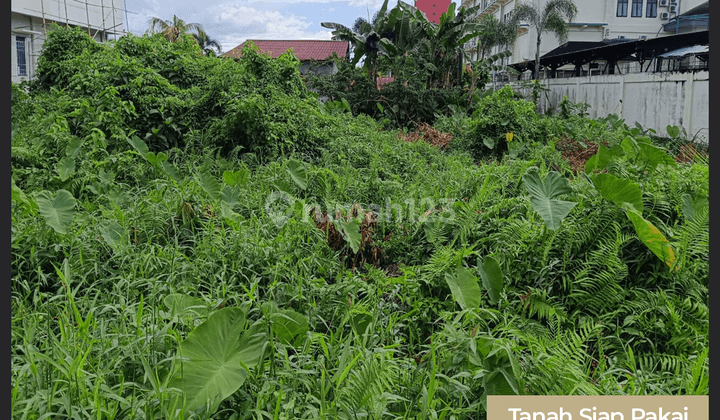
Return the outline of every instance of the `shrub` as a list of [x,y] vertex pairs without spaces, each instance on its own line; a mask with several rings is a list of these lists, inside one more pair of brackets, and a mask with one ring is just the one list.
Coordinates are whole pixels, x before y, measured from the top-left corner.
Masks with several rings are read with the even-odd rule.
[[480,159],[491,156],[500,157],[507,153],[508,149],[506,138],[507,133],[513,133],[512,141],[523,144],[527,144],[539,140],[538,117],[535,112],[533,103],[528,101],[515,99],[514,93],[510,85],[506,86],[481,99],[474,112],[468,128],[466,147],[468,152],[476,159]]
[[37,82],[34,86],[38,88],[48,89],[52,86],[65,85],[75,72],[73,66],[66,66],[67,62],[72,60],[87,50],[90,53],[97,53],[104,48],[94,40],[84,31],[80,28],[61,28],[57,25],[53,24],[44,44],[41,56],[38,60],[37,77]]
[[397,79],[390,83],[382,85],[380,90],[376,86],[362,69],[350,68],[348,64],[340,62],[338,66],[339,70],[337,74],[328,76],[318,76],[310,75],[306,76],[308,87],[332,101],[339,101],[346,100],[350,106],[353,115],[365,114],[382,121],[394,128],[407,128],[414,129],[417,124],[434,124],[438,116],[446,113],[449,105],[459,105],[465,103],[465,93],[461,88],[457,87],[449,89],[428,89],[424,87],[424,81],[410,80]]

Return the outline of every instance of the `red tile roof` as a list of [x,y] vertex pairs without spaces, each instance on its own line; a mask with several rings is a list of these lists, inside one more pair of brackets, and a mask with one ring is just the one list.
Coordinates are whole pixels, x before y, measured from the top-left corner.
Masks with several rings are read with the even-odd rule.
[[247,42],[251,41],[258,47],[260,51],[270,54],[271,58],[276,58],[287,50],[292,49],[297,58],[302,61],[311,59],[318,60],[324,60],[330,58],[335,51],[340,58],[345,57],[348,47],[348,42],[344,41],[308,40],[248,40],[224,54],[226,57],[237,58],[242,56],[241,50]]
[[376,82],[378,90],[379,89],[381,88],[381,85],[390,83],[394,81],[394,77],[378,77]]

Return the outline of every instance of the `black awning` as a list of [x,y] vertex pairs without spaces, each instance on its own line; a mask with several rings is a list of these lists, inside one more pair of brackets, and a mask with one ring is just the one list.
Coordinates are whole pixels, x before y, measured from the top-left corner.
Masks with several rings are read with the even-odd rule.
[[[568,43],[541,56],[540,63],[542,67],[557,68],[569,64],[582,65],[595,60],[602,60],[610,62],[615,62],[619,60],[629,60],[642,62],[664,53],[688,46],[697,45],[704,45],[709,43],[709,31],[701,31],[639,40],[615,40],[592,43],[593,42],[582,42]],[[535,66],[534,60],[509,65],[519,71],[533,70]]]

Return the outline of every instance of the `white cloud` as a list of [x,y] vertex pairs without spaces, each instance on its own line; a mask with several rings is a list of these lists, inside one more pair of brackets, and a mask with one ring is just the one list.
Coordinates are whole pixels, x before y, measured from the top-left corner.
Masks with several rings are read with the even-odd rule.
[[332,30],[324,30],[313,32],[307,32],[312,25],[305,17],[282,13],[277,11],[263,11],[251,7],[235,4],[227,3],[219,5],[214,8],[215,19],[212,25],[215,36],[221,43],[224,51],[229,51],[248,39],[330,39]]

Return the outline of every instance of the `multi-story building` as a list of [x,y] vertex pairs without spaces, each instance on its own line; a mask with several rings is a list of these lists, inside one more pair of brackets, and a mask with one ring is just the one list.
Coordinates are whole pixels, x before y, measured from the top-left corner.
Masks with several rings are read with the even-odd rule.
[[447,11],[450,4],[452,0],[415,0],[415,7],[424,13],[428,20],[433,22],[439,24],[441,15]]
[[[568,42],[608,42],[612,40],[624,40],[653,38],[671,34],[662,27],[675,17],[700,5],[704,0],[574,0],[578,10],[576,17],[570,24]],[[476,19],[491,13],[499,20],[509,20],[517,4],[524,3],[540,8],[544,7],[548,0],[464,0],[461,6],[470,7],[480,5]],[[535,60],[537,32],[535,28],[524,22],[518,30],[518,35],[512,50],[512,56],[506,59],[507,65]],[[554,33],[546,32],[541,35],[540,56],[544,55],[560,46]],[[474,46],[470,42],[467,46],[473,60],[477,59],[477,54],[472,50]],[[499,52],[498,46],[491,53]]]
[[13,82],[19,82],[33,78],[37,67],[37,61],[48,33],[52,28],[53,23],[63,26],[79,27],[87,31],[90,36],[100,42],[106,41],[124,33],[124,18],[126,14],[123,0],[11,0],[11,77]]

